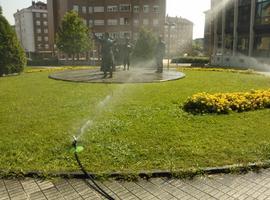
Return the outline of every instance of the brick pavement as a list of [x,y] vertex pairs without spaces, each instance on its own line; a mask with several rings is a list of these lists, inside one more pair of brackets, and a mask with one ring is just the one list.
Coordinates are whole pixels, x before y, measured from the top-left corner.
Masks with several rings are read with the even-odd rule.
[[[130,200],[140,199],[147,200],[175,200],[179,199],[183,200],[190,199],[199,200],[208,199],[228,200],[232,199],[243,200],[247,200],[256,199],[261,200],[270,199],[270,168],[257,173],[251,172],[247,174],[237,175],[230,174],[228,175],[215,175],[204,177],[197,177],[191,180],[170,179],[160,178],[150,179],[149,181],[141,180],[137,182],[109,181],[99,183],[103,189],[117,199]],[[51,181],[27,178],[22,180],[16,179],[12,180],[0,179],[0,200],[84,200],[95,200],[104,199],[91,189],[87,185],[83,180],[73,179],[56,179]]]

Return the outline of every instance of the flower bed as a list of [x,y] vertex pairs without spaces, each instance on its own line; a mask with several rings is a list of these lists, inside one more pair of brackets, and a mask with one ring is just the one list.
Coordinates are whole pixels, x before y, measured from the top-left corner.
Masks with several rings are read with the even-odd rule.
[[183,109],[188,112],[195,114],[214,113],[222,114],[226,114],[232,111],[241,112],[260,109],[265,108],[270,108],[270,89],[268,90],[255,90],[250,92],[240,93],[219,93],[215,94],[201,93],[196,94],[189,98],[184,104]]
[[251,69],[238,69],[224,68],[220,68],[204,67],[179,67],[178,70],[182,70],[197,71],[202,71],[219,72],[224,72],[237,73],[252,74],[256,74],[258,73]]
[[65,66],[63,67],[29,67],[25,68],[24,72],[27,73],[45,72],[54,72],[68,70],[78,70],[89,69],[93,69],[96,67],[88,66]]

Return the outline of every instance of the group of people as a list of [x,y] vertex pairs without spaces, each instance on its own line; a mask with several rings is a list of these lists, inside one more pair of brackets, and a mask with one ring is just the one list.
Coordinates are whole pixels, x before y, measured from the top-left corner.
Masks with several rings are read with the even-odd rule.
[[[103,37],[99,37],[94,34],[93,33],[95,40],[96,40],[100,43],[101,47],[101,59],[102,57],[101,66],[101,70],[104,74],[104,78],[108,77],[108,72],[111,79],[113,75],[113,71],[115,71],[115,67],[118,60],[119,64],[123,64],[124,68],[124,70],[129,70],[130,66],[130,57],[132,50],[133,46],[130,42],[129,38],[125,38],[125,40],[124,44],[117,44],[115,40],[111,39],[108,32],[106,32]],[[155,52],[155,56],[157,67],[157,73],[162,73],[163,71],[163,59],[165,52],[165,44],[162,40],[162,38],[160,35],[159,39]]]

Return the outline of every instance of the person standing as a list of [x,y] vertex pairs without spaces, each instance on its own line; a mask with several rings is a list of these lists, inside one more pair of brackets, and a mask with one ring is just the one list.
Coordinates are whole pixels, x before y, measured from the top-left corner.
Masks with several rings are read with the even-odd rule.
[[110,74],[110,78],[112,78],[113,74],[114,59],[113,52],[114,41],[111,38],[110,40],[109,34],[107,31],[102,38],[95,35],[95,33],[94,32],[94,37],[101,45],[101,58],[102,56],[101,71],[105,72],[104,73],[104,79],[105,77],[106,79],[108,71]]
[[129,39],[130,38],[126,38],[125,40],[125,44],[123,46],[123,62],[124,70],[127,70],[125,69],[129,70],[130,66],[130,55],[132,50],[132,46]]
[[162,39],[162,36],[159,36],[157,46],[156,44],[155,54],[155,58],[157,66],[157,71],[155,72],[159,73],[163,73],[163,60],[165,53],[166,46]]

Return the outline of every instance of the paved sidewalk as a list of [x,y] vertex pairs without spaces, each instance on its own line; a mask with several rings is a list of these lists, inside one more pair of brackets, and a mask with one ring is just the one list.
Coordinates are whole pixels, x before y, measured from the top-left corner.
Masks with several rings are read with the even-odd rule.
[[[251,173],[240,175],[216,175],[205,177],[197,177],[192,180],[186,180],[159,178],[149,180],[151,181],[142,180],[135,182],[120,182],[116,181],[100,183],[103,188],[116,199],[131,200],[139,199],[146,200],[174,200],[179,199],[183,200],[190,199],[199,200],[206,199],[204,200],[215,199],[221,200],[230,199],[244,200],[257,199],[270,199],[270,169],[263,170],[259,173],[249,172]],[[93,200],[104,199],[87,186],[83,180],[69,179],[59,179],[52,181],[45,181],[27,178],[22,180],[0,180],[0,200],[53,200],[84,200],[82,199]]]

